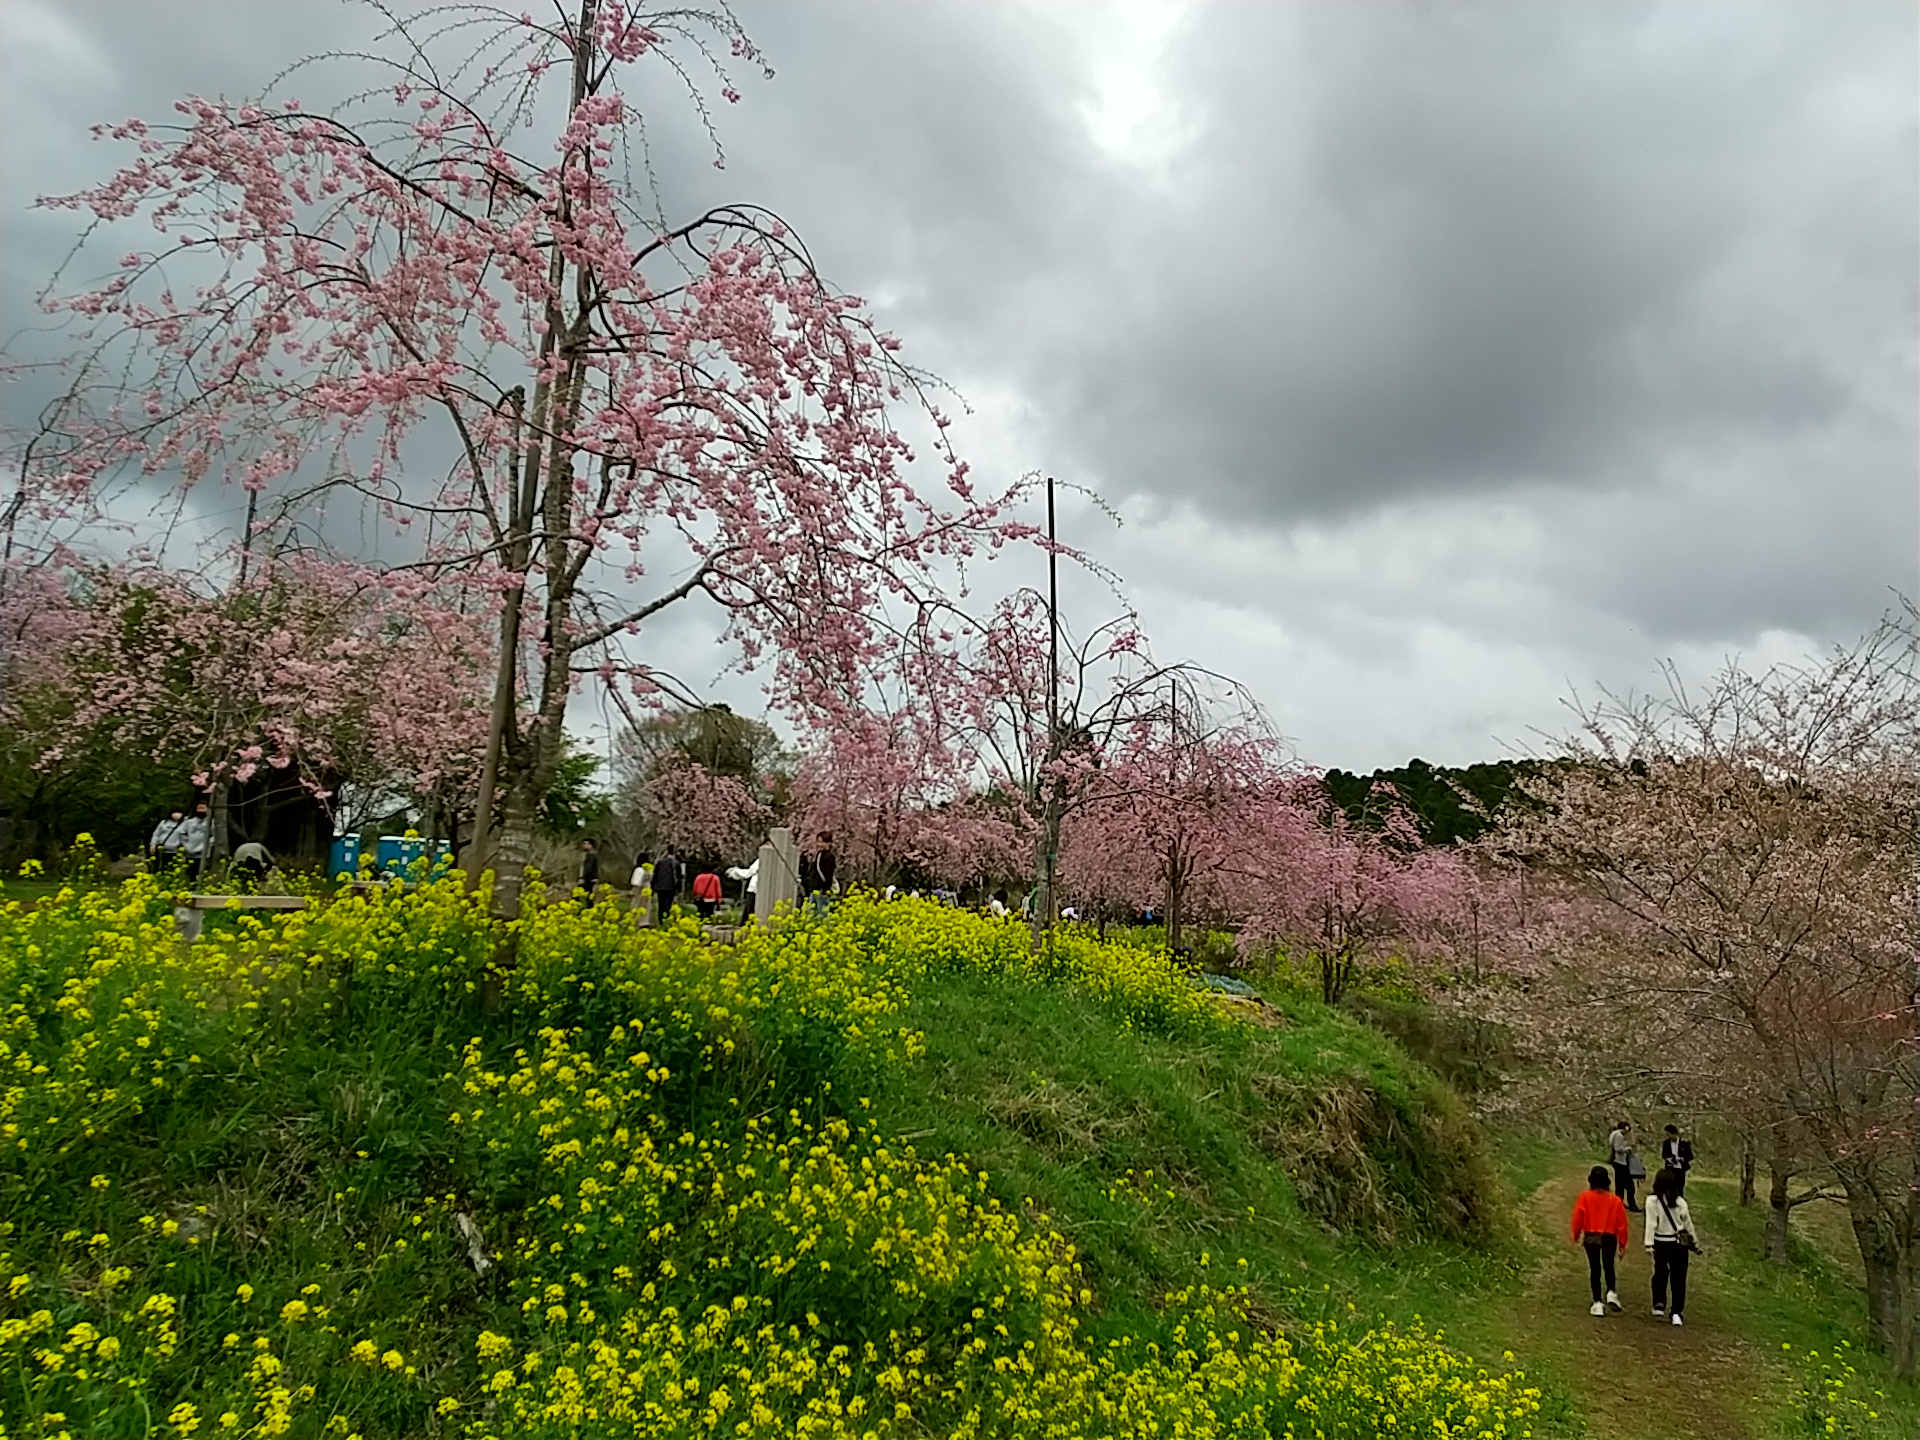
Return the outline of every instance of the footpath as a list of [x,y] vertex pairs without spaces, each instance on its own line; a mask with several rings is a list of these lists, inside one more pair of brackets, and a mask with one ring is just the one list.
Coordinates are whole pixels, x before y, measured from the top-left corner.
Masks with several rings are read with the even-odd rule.
[[[1696,1262],[1684,1328],[1651,1316],[1651,1257],[1643,1248],[1643,1214],[1630,1215],[1632,1243],[1617,1273],[1624,1310],[1601,1319],[1591,1317],[1585,1256],[1568,1242],[1567,1223],[1582,1179],[1571,1175],[1546,1182],[1525,1202],[1524,1217],[1542,1259],[1505,1320],[1510,1345],[1544,1378],[1549,1377],[1568,1392],[1589,1436],[1616,1440],[1762,1440],[1767,1431],[1754,1420],[1753,1385],[1765,1362],[1749,1340],[1726,1330],[1717,1319],[1711,1254]],[[1702,1177],[1691,1181],[1688,1188],[1719,1183]]]

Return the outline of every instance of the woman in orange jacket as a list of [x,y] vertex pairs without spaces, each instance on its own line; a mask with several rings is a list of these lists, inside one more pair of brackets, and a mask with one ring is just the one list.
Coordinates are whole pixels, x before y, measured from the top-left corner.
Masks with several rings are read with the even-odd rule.
[[1572,1243],[1585,1247],[1589,1268],[1592,1300],[1590,1315],[1604,1317],[1607,1307],[1620,1311],[1615,1268],[1617,1255],[1626,1249],[1629,1239],[1627,1212],[1620,1198],[1611,1192],[1607,1167],[1595,1165],[1589,1173],[1589,1187],[1576,1199],[1571,1218]]

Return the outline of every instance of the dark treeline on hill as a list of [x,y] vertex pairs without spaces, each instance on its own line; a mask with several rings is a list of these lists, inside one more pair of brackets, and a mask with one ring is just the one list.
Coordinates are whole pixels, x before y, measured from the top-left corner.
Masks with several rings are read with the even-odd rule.
[[1462,768],[1433,766],[1417,757],[1404,766],[1358,775],[1335,768],[1324,773],[1323,781],[1330,797],[1358,824],[1376,823],[1382,806],[1374,793],[1376,785],[1390,784],[1412,812],[1425,842],[1438,845],[1477,839],[1489,829],[1503,806],[1523,799],[1517,785],[1522,778],[1540,772],[1544,762],[1529,760],[1507,760],[1475,764]]

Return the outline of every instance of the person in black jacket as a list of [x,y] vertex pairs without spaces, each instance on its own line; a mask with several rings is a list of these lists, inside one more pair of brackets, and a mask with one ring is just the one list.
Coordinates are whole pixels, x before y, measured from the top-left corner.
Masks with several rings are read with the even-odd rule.
[[655,863],[652,882],[656,908],[661,923],[665,923],[677,901],[683,878],[681,865],[670,846],[662,851]]
[[802,876],[803,888],[814,913],[824,913],[834,891],[837,867],[832,837],[824,836],[814,852],[803,861]]
[[1675,1172],[1674,1193],[1676,1197],[1684,1195],[1686,1177],[1694,1158],[1693,1147],[1689,1141],[1681,1137],[1676,1125],[1669,1124],[1664,1127],[1664,1136],[1661,1147],[1662,1169]]
[[586,837],[581,843],[582,852],[578,888],[591,898],[595,893],[599,884],[599,858],[595,840]]

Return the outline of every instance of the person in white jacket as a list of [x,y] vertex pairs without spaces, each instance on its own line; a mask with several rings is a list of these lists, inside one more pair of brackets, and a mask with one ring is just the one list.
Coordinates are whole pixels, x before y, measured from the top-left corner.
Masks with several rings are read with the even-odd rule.
[[760,860],[757,856],[747,867],[731,867],[726,872],[728,878],[743,882],[743,905],[741,923],[745,924],[755,917]]
[[1646,1207],[1645,1246],[1653,1255],[1652,1299],[1655,1318],[1669,1317],[1673,1326],[1683,1325],[1690,1254],[1698,1243],[1688,1203],[1679,1193],[1679,1171],[1664,1168],[1654,1177],[1653,1188]]

